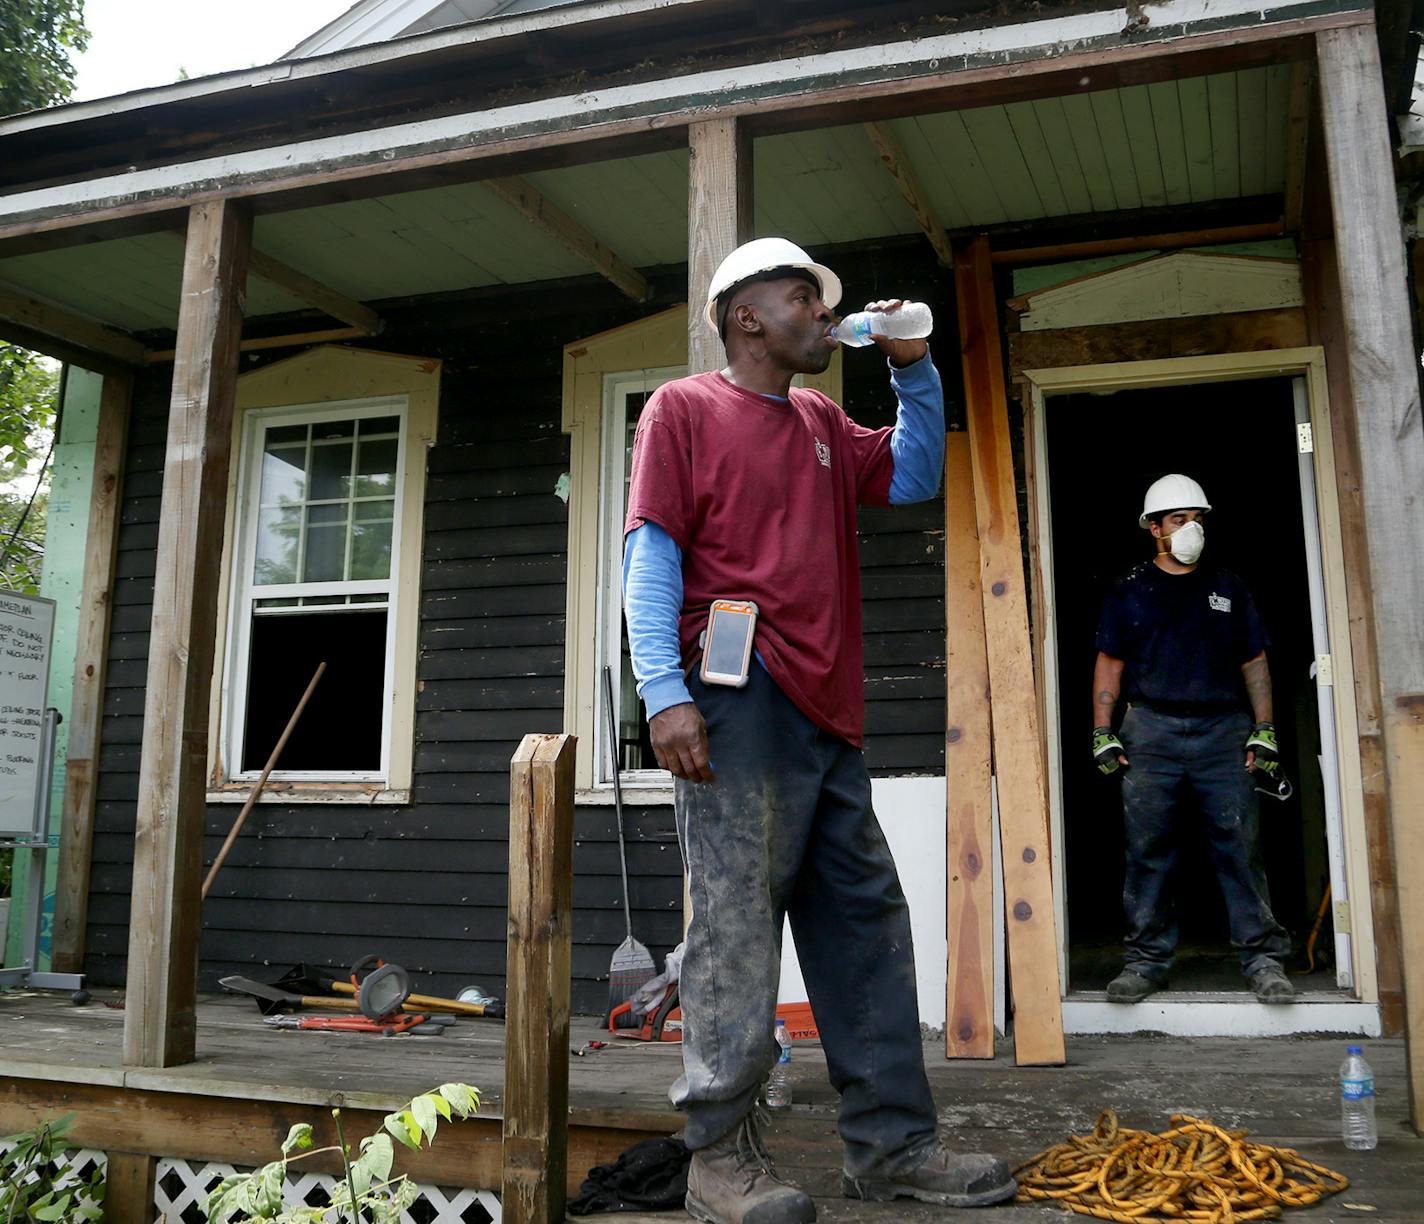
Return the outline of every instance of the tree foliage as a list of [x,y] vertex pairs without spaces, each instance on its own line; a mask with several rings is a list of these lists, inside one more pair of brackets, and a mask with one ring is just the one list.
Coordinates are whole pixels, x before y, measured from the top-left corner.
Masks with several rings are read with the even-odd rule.
[[66,100],[73,94],[75,71],[69,55],[85,50],[90,35],[83,21],[84,0],[0,0],[0,116],[38,109]]
[[58,370],[54,363],[26,350],[0,344],[0,588],[37,594],[41,577],[48,496],[47,457],[57,399]]

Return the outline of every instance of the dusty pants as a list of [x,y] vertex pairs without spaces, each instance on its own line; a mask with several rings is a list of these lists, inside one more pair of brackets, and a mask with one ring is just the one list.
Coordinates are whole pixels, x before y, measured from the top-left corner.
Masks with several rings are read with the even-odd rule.
[[690,884],[692,913],[680,986],[684,1020],[684,1073],[672,1090],[672,1101],[687,1114],[685,1138],[690,1149],[704,1147],[732,1129],[750,1109],[778,1051],[773,1038],[783,920],[788,915],[834,1087],[843,1095],[839,1123],[848,1174],[894,1173],[919,1164],[936,1139],[936,1114],[924,1070],[908,909],[887,844],[872,810],[870,780],[860,751],[807,720],[757,663],[747,686],[739,690],[691,682],[692,695],[707,723],[714,784],[676,783],[677,822]]
[[1243,713],[1179,716],[1133,704],[1124,718],[1120,736],[1131,764],[1122,777],[1126,843],[1124,903],[1128,927],[1125,966],[1155,981],[1164,981],[1171,967],[1179,933],[1171,889],[1180,837],[1199,829],[1207,840],[1214,869],[1227,908],[1231,941],[1247,977],[1265,967],[1281,968],[1290,950],[1290,939],[1273,916],[1258,846],[1259,805],[1251,775],[1244,770],[1244,744],[1252,725]]

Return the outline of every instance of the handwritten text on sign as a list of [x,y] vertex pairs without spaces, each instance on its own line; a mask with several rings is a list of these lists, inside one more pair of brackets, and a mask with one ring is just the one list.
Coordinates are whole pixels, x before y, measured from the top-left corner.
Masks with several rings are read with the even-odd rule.
[[47,680],[55,610],[54,601],[0,591],[0,836],[31,832],[34,826],[37,792],[45,770],[42,758],[44,713],[47,695]]

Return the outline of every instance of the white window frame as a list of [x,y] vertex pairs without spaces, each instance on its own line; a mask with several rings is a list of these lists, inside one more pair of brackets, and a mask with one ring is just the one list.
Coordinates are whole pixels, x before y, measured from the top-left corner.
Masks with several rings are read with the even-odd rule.
[[[433,359],[331,345],[315,347],[239,377],[232,433],[214,671],[209,717],[207,801],[244,802],[256,773],[231,769],[241,758],[250,617],[246,604],[260,467],[253,449],[262,428],[321,417],[400,416],[390,580],[341,582],[338,593],[379,593],[388,589],[381,768],[377,771],[274,771],[258,801],[268,803],[408,803],[413,782],[415,705],[427,451],[436,439],[441,363]],[[295,584],[262,589],[262,597],[317,593],[311,587],[337,584]],[[247,559],[240,574],[235,557]]]
[[[615,449],[608,443],[614,388],[621,384],[663,381],[686,370],[688,326],[687,306],[678,307],[572,343],[564,349],[562,430],[570,436],[569,523],[565,645],[565,728],[577,735],[576,798],[580,804],[611,804],[615,795],[609,774],[606,717],[602,696],[602,667],[619,665],[620,646],[622,516],[609,514],[607,490],[618,488],[620,511],[624,463],[621,444]],[[621,771],[624,803],[650,805],[672,802],[671,775],[661,770]],[[841,357],[838,351],[825,374],[796,380],[841,402]],[[692,325],[706,326],[699,316]]]
[[[239,462],[238,538],[241,544],[231,573],[233,592],[230,614],[228,707],[222,758],[232,763],[241,760],[249,692],[249,659],[255,600],[333,595],[386,594],[386,647],[382,671],[383,693],[390,694],[394,687],[401,542],[405,483],[404,470],[409,438],[408,397],[403,395],[255,410],[245,414]],[[399,418],[390,572],[386,580],[353,580],[275,584],[255,589],[252,574],[257,537],[262,469],[262,439],[269,429],[333,420],[352,420],[389,416]],[[272,770],[270,782],[385,783],[389,773],[392,712],[388,700],[383,702],[379,765],[375,770]],[[230,782],[252,782],[260,775],[261,768],[229,769]],[[301,608],[269,612],[268,616],[308,615],[322,610]]]

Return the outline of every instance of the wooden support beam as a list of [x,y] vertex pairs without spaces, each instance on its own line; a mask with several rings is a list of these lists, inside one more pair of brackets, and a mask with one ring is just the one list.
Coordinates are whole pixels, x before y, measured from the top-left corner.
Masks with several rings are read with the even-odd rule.
[[1053,899],[1045,773],[1027,613],[1027,598],[993,270],[988,241],[981,235],[956,255],[956,286],[981,564],[981,583],[989,679],[993,749],[998,789],[1016,1059],[1019,1064],[1060,1064],[1065,1060],[1057,932]]
[[0,283],[0,327],[10,325],[82,350],[88,350],[128,365],[141,365],[147,349],[141,342],[121,330],[33,297],[17,287]]
[[1380,710],[1399,911],[1411,1119],[1416,1129],[1424,1128],[1424,822],[1417,817],[1424,800],[1424,562],[1424,424],[1403,262],[1404,245],[1395,191],[1389,122],[1380,88],[1381,68],[1374,28],[1368,25],[1317,34],[1319,86],[1340,285],[1340,298],[1361,467],[1362,498],[1372,581],[1370,593],[1379,663]]
[[383,322],[376,311],[276,259],[254,249],[249,256],[248,274],[257,276],[283,289],[334,318],[342,320],[366,335],[376,335],[383,329]]
[[751,239],[753,216],[752,141],[744,123],[735,119],[717,119],[690,124],[688,132],[690,152],[689,168],[688,351],[689,373],[698,374],[721,368],[724,356],[721,340],[702,318],[707,290],[717,266],[735,247]]
[[156,1176],[157,1158],[153,1155],[108,1151],[107,1156],[104,1203],[104,1217],[108,1224],[151,1224],[157,1216],[156,1199]]
[[131,373],[134,368],[131,364],[80,346],[51,337],[22,326],[0,320],[0,342],[17,345],[45,355],[55,360],[103,375]]
[[1017,265],[1091,258],[1116,254],[1175,249],[1210,244],[1215,245],[1266,240],[1281,236],[1285,232],[1281,221],[1206,228],[1197,230],[1060,243],[1018,248],[996,248],[990,253],[994,265]]
[[195,1010],[209,701],[214,656],[220,559],[251,216],[240,205],[220,201],[192,208],[185,256],[158,537],[136,819],[123,1058],[128,1065],[164,1067],[192,1061],[195,1049]]
[[953,257],[949,239],[913,166],[887,122],[869,122],[863,126],[882,163],[894,179],[901,194],[911,209],[934,250],[939,263],[947,269],[953,266]]
[[[239,352],[261,351],[274,348],[306,346],[361,338],[369,334],[360,328],[348,327],[344,328],[319,330],[243,340],[239,345]],[[176,350],[152,350],[145,359],[150,364],[161,364],[175,360]]]
[[563,1224],[568,1168],[568,1084],[575,739],[572,735],[526,735],[511,761],[506,1054],[504,1103],[502,1201],[506,1224]]
[[1291,67],[1291,87],[1287,121],[1283,216],[1283,225],[1286,232],[1294,234],[1300,231],[1305,192],[1305,183],[1312,94],[1312,72],[1309,63],[1297,60]]
[[988,671],[980,579],[980,557],[969,436],[961,431],[946,436],[945,475],[946,742],[947,824],[947,915],[948,945],[945,1049],[947,1058],[992,1058],[994,1054],[994,1001],[991,738]]
[[85,548],[76,645],[55,901],[52,966],[57,973],[82,973],[96,798],[96,787],[109,641],[109,626],[117,550],[122,478],[132,394],[132,375],[106,375],[101,390]]
[[562,211],[526,180],[518,177],[483,179],[483,185],[494,195],[520,212],[537,227],[571,253],[585,261],[634,301],[642,302],[649,297],[649,287],[645,278],[575,219]]

